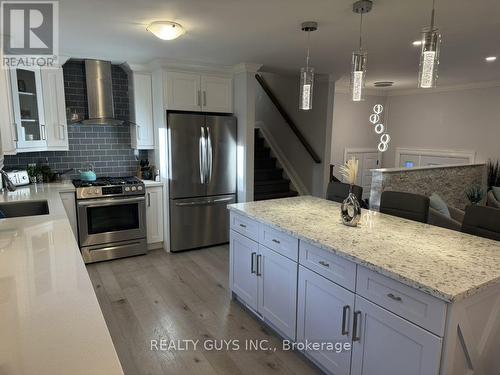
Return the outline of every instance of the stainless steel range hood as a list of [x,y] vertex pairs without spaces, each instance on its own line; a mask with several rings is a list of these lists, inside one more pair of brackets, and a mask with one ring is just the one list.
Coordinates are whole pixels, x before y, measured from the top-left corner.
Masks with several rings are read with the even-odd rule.
[[124,121],[115,119],[114,111],[112,85],[111,64],[109,61],[95,60],[85,60],[86,82],[87,89],[88,109],[89,118],[81,122],[84,124],[100,124],[119,125]]

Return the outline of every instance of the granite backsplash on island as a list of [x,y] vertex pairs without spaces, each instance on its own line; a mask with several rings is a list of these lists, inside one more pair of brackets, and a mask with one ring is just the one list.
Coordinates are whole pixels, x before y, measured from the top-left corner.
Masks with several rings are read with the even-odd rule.
[[[79,123],[71,124],[68,120],[68,131],[69,151],[57,151],[18,153],[18,155],[4,156],[4,169],[25,169],[29,163],[48,164],[54,172],[74,167],[73,172],[67,175],[71,178],[78,178],[78,169],[86,168],[90,162],[93,166],[98,176],[114,176],[135,175],[138,162],[130,143],[128,80],[127,74],[120,66],[112,65],[113,95],[115,117],[124,121],[124,125],[86,125]],[[68,117],[75,112],[84,118],[88,118],[87,109],[87,98],[84,63],[79,61],[70,61],[63,66],[65,95]],[[147,153],[142,150],[139,154],[139,158],[147,158]]]
[[469,165],[449,165],[408,168],[396,168],[378,169],[372,170],[372,179],[370,199],[370,208],[378,210],[380,203],[380,198],[383,191],[398,191],[424,195],[429,196],[435,192],[440,195],[448,205],[456,208],[463,209],[470,203],[467,198],[465,193],[468,188],[475,185],[486,188],[486,164],[471,164]]

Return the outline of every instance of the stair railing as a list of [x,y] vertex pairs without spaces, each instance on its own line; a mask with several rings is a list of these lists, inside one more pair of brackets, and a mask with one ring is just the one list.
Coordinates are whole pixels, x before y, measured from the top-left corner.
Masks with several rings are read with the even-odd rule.
[[299,140],[313,160],[317,163],[321,163],[321,159],[317,154],[291,118],[286,111],[272,91],[265,81],[263,77],[258,74],[255,74],[255,78],[259,83],[270,99],[287,124]]

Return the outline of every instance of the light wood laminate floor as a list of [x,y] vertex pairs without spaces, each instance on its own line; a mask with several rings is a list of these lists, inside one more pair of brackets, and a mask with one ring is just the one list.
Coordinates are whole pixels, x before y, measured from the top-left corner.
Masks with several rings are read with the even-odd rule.
[[[126,375],[157,374],[207,375],[220,374],[319,374],[318,370],[298,353],[281,350],[281,339],[229,297],[228,286],[229,253],[227,245],[200,250],[171,254],[159,250],[151,251],[147,255],[88,265],[87,268],[124,371]],[[209,351],[202,348],[204,341],[214,339],[236,339],[243,343],[245,339],[269,339],[268,347],[277,347],[277,351]],[[150,351],[151,339],[184,340],[200,340],[199,349],[186,351]]]

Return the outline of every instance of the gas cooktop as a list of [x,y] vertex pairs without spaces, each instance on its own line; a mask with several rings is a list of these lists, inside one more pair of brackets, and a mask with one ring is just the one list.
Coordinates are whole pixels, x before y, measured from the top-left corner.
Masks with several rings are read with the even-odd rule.
[[118,196],[139,195],[145,195],[145,190],[144,183],[136,177],[100,177],[93,181],[88,181],[76,179],[72,181],[74,186],[77,188],[76,193],[77,199],[83,199]]
[[85,187],[103,186],[120,185],[133,185],[144,184],[137,177],[100,177],[93,181],[89,181],[77,179],[71,181],[76,188]]

